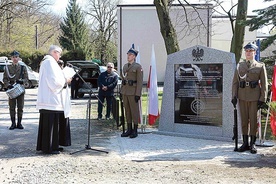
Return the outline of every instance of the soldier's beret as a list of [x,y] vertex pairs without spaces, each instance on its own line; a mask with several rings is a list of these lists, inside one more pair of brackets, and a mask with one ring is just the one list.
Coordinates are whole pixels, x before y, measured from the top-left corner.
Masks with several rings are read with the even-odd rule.
[[130,53],[135,55],[136,57],[138,55],[138,51],[132,48],[130,48],[128,52],[127,53],[127,54]]
[[244,46],[244,50],[257,50],[258,48],[258,46],[250,42],[248,44]]
[[18,51],[14,50],[14,51],[10,53],[10,56],[19,56],[20,55]]

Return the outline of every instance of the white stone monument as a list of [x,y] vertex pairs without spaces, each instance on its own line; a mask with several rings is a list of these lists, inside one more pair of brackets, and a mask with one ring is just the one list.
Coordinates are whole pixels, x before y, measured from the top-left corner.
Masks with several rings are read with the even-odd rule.
[[161,114],[159,125],[158,133],[163,134],[201,138],[220,140],[231,140],[233,133],[234,118],[233,117],[233,106],[231,103],[232,79],[236,65],[235,61],[235,57],[233,53],[218,50],[198,45],[169,55],[168,57],[165,76]]

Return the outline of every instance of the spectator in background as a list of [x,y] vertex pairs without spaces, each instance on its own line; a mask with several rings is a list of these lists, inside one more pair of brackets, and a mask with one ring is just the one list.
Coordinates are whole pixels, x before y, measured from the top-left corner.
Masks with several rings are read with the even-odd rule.
[[78,92],[80,84],[80,79],[78,75],[79,74],[75,74],[72,79],[71,86],[71,98],[73,99],[77,99],[78,97]]
[[107,64],[107,69],[105,72],[101,73],[99,77],[98,78],[98,85],[99,89],[98,96],[99,99],[98,104],[98,120],[102,119],[102,112],[104,100],[106,99],[106,113],[105,117],[106,119],[110,119],[110,115],[112,104],[112,98],[114,95],[114,88],[116,87],[118,80],[118,76],[115,74],[114,69],[114,64],[110,62],[108,63]]

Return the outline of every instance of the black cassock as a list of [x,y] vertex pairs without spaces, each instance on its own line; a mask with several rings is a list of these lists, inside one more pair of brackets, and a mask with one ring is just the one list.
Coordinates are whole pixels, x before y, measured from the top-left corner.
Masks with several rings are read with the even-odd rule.
[[58,151],[59,147],[59,145],[66,146],[70,146],[71,144],[70,126],[69,122],[69,118],[64,118],[64,111],[60,111],[44,110],[43,109],[38,112],[40,112],[39,125],[38,131],[37,146],[36,150],[39,151],[41,150],[45,153],[50,153],[53,151]]

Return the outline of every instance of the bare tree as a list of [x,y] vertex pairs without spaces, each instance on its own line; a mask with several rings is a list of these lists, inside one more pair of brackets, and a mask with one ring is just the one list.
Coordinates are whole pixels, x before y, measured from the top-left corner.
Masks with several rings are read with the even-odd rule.
[[[50,35],[54,33],[55,35],[57,30],[55,22],[59,21],[60,18],[49,14],[46,9],[49,4],[48,0],[2,0],[0,3],[0,26],[1,24],[0,33],[0,48],[7,49],[17,48],[26,49],[26,50],[35,48],[35,25],[38,25],[41,34],[37,33],[38,37],[42,39],[40,43],[44,43],[47,38],[52,38]],[[53,31],[51,34],[46,34],[49,29]],[[41,28],[46,27],[48,28],[45,31]]]
[[[216,7],[221,7],[224,12],[228,15],[232,26],[233,37],[231,43],[231,47],[230,51],[235,53],[237,63],[240,59],[242,50],[242,46],[244,39],[245,25],[241,23],[246,20],[247,16],[247,8],[248,0],[238,0],[238,4],[235,28],[233,24],[235,20],[231,13],[233,6],[229,11],[225,11],[222,5],[223,1],[217,0],[206,0],[206,4],[213,3],[215,13],[217,11]],[[160,24],[162,36],[163,36],[168,54],[175,52],[179,50],[179,47],[177,50],[176,44],[178,47],[178,42],[177,37],[175,33],[175,29],[170,19],[168,6],[172,5],[175,0],[154,0],[154,4],[157,12]],[[204,26],[207,30],[207,26],[204,25],[203,19],[198,12],[198,7],[191,4],[186,0],[177,0],[178,3],[182,5],[185,17],[186,17],[186,22],[191,29],[195,29],[191,25],[188,19],[188,15],[187,10],[185,4],[193,8],[195,13],[197,13],[199,22],[198,26]]]
[[158,15],[160,26],[160,30],[162,35],[165,42],[165,43],[167,54],[170,54],[179,51],[179,47],[178,43],[177,36],[175,29],[171,21],[169,14],[168,5],[169,1],[167,0],[154,0],[154,5],[156,6],[156,10]]
[[[98,58],[104,63],[105,63],[113,57],[115,57],[111,55],[116,55],[116,52],[112,54],[111,54],[106,51],[111,50],[108,46],[114,44],[113,39],[116,32],[116,25],[117,21],[116,18],[116,12],[118,1],[100,0],[88,0],[88,4],[87,8],[86,13],[90,18],[90,23],[92,27],[92,35],[91,35],[94,39],[92,41],[96,48],[96,52],[99,53]],[[109,54],[109,59],[108,57]]]

